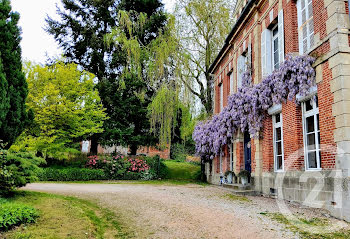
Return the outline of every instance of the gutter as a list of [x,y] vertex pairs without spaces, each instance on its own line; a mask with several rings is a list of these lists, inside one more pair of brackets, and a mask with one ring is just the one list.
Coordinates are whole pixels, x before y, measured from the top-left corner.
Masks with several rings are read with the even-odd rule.
[[[227,48],[230,44],[230,40],[236,31],[237,29],[241,24],[250,10],[254,3],[258,1],[259,0],[249,0],[249,1],[244,8],[233,28],[227,37],[225,41],[224,45],[220,51],[218,55],[214,61],[211,65],[209,69],[209,71],[212,75],[213,73],[213,71],[216,65],[219,61],[222,55],[223,55]],[[350,0],[348,0],[349,1],[350,3]]]

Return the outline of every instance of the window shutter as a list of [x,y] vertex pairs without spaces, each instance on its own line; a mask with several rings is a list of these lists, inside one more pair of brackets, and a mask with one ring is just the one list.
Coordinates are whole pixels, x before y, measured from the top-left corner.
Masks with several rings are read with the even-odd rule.
[[233,89],[234,84],[233,77],[234,79],[233,75],[235,74],[231,74],[230,77],[230,94],[233,94],[234,92],[234,87]]
[[247,64],[245,66],[245,71],[249,69],[250,70],[252,70],[252,47],[250,43],[248,45],[247,60]]
[[267,73],[266,75],[266,33],[267,29],[263,31],[261,37],[261,66],[262,74],[262,78],[266,77]]
[[240,86],[241,77],[242,73],[242,55],[240,55],[237,60],[237,81],[236,79],[237,87],[237,91]]
[[309,50],[314,44],[314,24],[313,13],[312,0],[308,0],[308,4],[307,8],[308,14],[308,19],[310,19],[308,23],[308,34]]
[[298,0],[297,2],[297,6],[298,22],[298,30],[299,46],[299,54],[302,55],[304,51],[303,46],[303,39],[302,18],[302,1],[305,1],[303,0]]
[[263,78],[264,78],[270,74],[272,73],[272,34],[271,30],[267,29],[263,31],[262,36],[262,60],[262,73]]
[[283,10],[281,10],[278,15],[278,29],[279,53],[279,60],[281,64],[284,60],[284,26]]

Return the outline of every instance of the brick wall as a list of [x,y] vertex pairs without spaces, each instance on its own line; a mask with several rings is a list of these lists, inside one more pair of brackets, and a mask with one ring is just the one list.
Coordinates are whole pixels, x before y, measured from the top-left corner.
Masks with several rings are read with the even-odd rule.
[[[284,24],[285,56],[289,53],[295,53],[299,51],[298,34],[298,26],[296,1],[292,0],[271,1],[265,0],[257,1],[257,9],[249,14],[246,19],[238,29],[231,40],[232,44],[227,51],[215,69],[216,82],[215,93],[215,113],[219,113],[220,103],[220,93],[218,85],[218,76],[221,75],[224,89],[224,107],[228,102],[228,98],[230,94],[230,77],[228,73],[229,62],[232,62],[233,68],[234,90],[237,91],[237,60],[244,50],[243,45],[247,46],[251,43],[252,55],[252,69],[253,83],[256,77],[261,78],[258,73],[260,72],[260,52],[255,52],[260,50],[260,34],[271,23],[270,12],[273,11],[273,20],[277,17],[280,10],[283,9],[284,15]],[[302,116],[301,107],[293,101],[288,101],[282,105],[283,131],[285,170],[295,171],[296,170],[304,170],[304,165],[303,150],[304,144],[303,139]],[[321,144],[335,145],[334,141],[333,132],[335,128],[335,121],[332,113],[333,95],[330,90],[330,81],[333,77],[326,61],[322,66],[323,81],[318,83],[318,89],[320,118]],[[261,134],[262,138],[261,142],[262,150],[262,168],[263,172],[274,172],[273,140],[272,117],[266,114]],[[315,45],[327,36],[326,21],[328,17],[323,0],[313,0],[313,6],[315,35]],[[325,169],[331,169],[335,168],[335,159],[334,155],[322,151],[321,158],[321,166]],[[236,145],[236,163],[235,167],[238,173],[242,167],[244,169],[243,143],[239,142]],[[330,51],[330,42],[326,41],[321,44],[313,51],[313,55],[317,56],[323,56]],[[229,169],[229,152],[226,146],[225,156],[223,159],[223,172]],[[254,173],[257,163],[255,160],[255,147],[254,140],[252,140],[252,170]],[[218,159],[215,159],[216,167],[218,173],[220,168]],[[349,11],[348,7],[346,2],[346,11]],[[257,29],[258,35],[254,34]],[[258,46],[254,45],[258,42]]]

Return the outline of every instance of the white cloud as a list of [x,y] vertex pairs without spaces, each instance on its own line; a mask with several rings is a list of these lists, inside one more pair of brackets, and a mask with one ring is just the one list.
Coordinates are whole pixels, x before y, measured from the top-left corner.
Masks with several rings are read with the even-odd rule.
[[[21,16],[19,24],[22,29],[22,40],[21,44],[22,50],[22,56],[23,60],[30,60],[39,63],[45,63],[47,56],[52,57],[61,55],[61,51],[52,36],[45,32],[44,28],[46,24],[45,19],[48,14],[51,17],[57,17],[56,10],[56,4],[61,5],[61,0],[12,0],[12,9],[20,13]],[[173,0],[164,0],[166,10],[171,12],[175,1]]]

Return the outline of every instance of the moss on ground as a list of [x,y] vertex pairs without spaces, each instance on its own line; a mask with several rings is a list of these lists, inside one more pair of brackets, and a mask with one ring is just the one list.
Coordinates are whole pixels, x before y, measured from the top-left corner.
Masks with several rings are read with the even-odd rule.
[[231,194],[230,195],[229,193],[224,195],[220,198],[222,198],[234,201],[247,202],[251,202],[251,200],[244,196],[242,196]]
[[287,229],[291,230],[291,231],[299,234],[301,238],[310,239],[350,239],[350,230],[342,230],[330,232],[321,232],[322,228],[326,228],[330,223],[327,219],[323,218],[319,218],[315,217],[316,218],[307,219],[302,217],[288,218],[284,215],[280,213],[261,212],[260,214],[267,216],[280,223],[285,225]]

